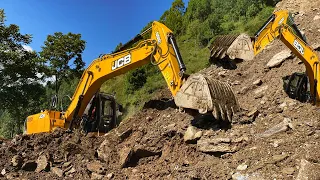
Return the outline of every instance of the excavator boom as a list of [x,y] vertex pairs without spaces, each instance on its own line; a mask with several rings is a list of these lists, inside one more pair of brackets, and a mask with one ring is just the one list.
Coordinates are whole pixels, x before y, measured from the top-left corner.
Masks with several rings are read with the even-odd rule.
[[[127,43],[117,51],[112,54],[106,54],[94,60],[84,72],[72,98],[71,103],[66,111],[57,115],[53,119],[50,115],[51,112],[47,111],[47,116],[50,116],[46,121],[51,121],[47,125],[46,131],[39,128],[37,132],[50,131],[54,128],[57,116],[61,123],[59,127],[63,124],[65,128],[73,129],[75,124],[81,120],[86,107],[90,100],[99,89],[103,83],[109,79],[120,75],[150,62],[159,68],[164,78],[177,106],[184,108],[196,109],[201,113],[213,112],[216,118],[231,121],[232,116],[238,109],[238,105],[235,97],[229,85],[228,84],[213,80],[201,74],[193,74],[189,76],[185,75],[186,68],[181,56],[175,39],[171,30],[164,25],[158,22],[153,22],[152,26],[149,30],[151,33],[151,38],[144,40],[141,39],[146,32],[138,35]],[[35,126],[40,126],[41,122],[38,114],[27,117],[27,133],[36,133],[28,130],[33,129],[30,125]],[[134,43],[138,43],[135,47],[130,48]]]

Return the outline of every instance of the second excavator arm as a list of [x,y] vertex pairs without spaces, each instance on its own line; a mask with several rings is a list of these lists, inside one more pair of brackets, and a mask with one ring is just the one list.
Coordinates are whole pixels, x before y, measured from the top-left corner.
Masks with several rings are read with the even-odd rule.
[[251,38],[246,34],[242,34],[238,36],[232,35],[233,36],[227,35],[219,37],[214,41],[212,50],[211,51],[211,57],[219,59],[225,58],[227,56],[232,59],[239,58],[246,60],[252,60],[254,56],[258,54],[269,44],[276,39],[280,39],[304,64],[306,68],[306,73],[308,77],[310,86],[310,91],[313,98],[315,104],[320,105],[320,98],[319,94],[320,90],[320,85],[317,84],[320,78],[319,60],[316,53],[311,46],[307,43],[306,39],[302,34],[295,23],[293,19],[292,15],[289,11],[285,10],[281,10],[273,13],[262,27],[258,31],[255,36]]
[[295,23],[292,16],[289,11],[285,10],[281,10],[274,13],[256,34],[254,38],[253,43],[254,54],[256,55],[259,53],[269,44],[276,38],[278,38],[299,58],[304,64],[306,68],[306,73],[308,77],[310,86],[310,91],[313,98],[315,104],[320,105],[320,97],[318,92],[320,92],[320,85],[317,84],[320,78],[320,72],[319,61],[318,57],[316,53],[311,46],[307,43],[306,39],[302,34]]

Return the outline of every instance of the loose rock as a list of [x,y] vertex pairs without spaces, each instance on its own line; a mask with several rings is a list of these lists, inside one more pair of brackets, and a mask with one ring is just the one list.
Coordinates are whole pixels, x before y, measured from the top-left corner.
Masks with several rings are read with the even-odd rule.
[[320,165],[318,164],[312,163],[304,159],[302,159],[300,165],[300,167],[298,175],[296,179],[299,180],[303,180],[320,179]]
[[59,177],[62,177],[63,176],[63,172],[60,168],[54,167],[53,168],[52,166],[51,171]]
[[91,174],[91,179],[95,180],[99,180],[103,179],[104,176],[94,172]]
[[109,179],[113,178],[114,176],[114,174],[113,173],[109,173],[106,177]]
[[23,160],[21,156],[20,155],[17,155],[13,156],[13,157],[11,161],[13,166],[16,167],[20,167],[22,163]]
[[37,167],[35,171],[37,172],[41,172],[40,171],[48,169],[49,166],[47,158],[45,155],[40,155],[37,160]]
[[266,86],[263,86],[259,88],[254,91],[255,94],[259,94],[262,93],[268,89],[268,85],[264,85]]
[[289,50],[284,50],[279,53],[273,56],[271,60],[268,62],[266,66],[270,68],[276,67],[278,66],[284,61],[291,56],[291,51]]
[[202,131],[196,132],[198,131],[194,128],[196,127],[190,126],[189,126],[186,131],[184,135],[184,141],[188,143],[192,143],[197,141],[195,140],[198,140],[202,135]]
[[119,154],[120,160],[119,158],[120,167],[123,168],[126,166],[130,159],[133,153],[133,150],[132,149],[128,147],[126,147],[122,148],[119,152]]
[[3,177],[6,173],[6,169],[4,169],[6,168],[2,169],[1,174]]
[[320,16],[318,15],[317,15],[312,19],[315,21],[320,19]]
[[105,173],[105,170],[100,162],[96,161],[95,161],[93,162],[92,162],[88,164],[87,165],[87,169],[92,172],[99,173],[97,174],[101,174]]
[[197,147],[199,150],[199,151],[208,153],[209,152],[234,152],[238,151],[241,147],[241,143],[245,141],[247,139],[245,138],[239,138],[232,140],[234,139],[226,138],[205,138],[207,139],[201,138],[197,143]]
[[280,123],[271,128],[266,131],[262,133],[257,135],[257,137],[262,137],[264,138],[269,137],[277,133],[283,132],[288,130],[291,125],[292,127],[291,120],[288,118],[284,118],[283,122]]
[[258,86],[262,85],[262,83],[263,83],[261,79],[257,79],[257,80],[253,82],[253,85],[257,85]]
[[237,170],[242,171],[246,170],[248,166],[246,164],[242,164],[238,166],[237,169]]
[[289,168],[283,168],[282,171],[284,174],[292,175],[294,173],[295,169],[291,167]]

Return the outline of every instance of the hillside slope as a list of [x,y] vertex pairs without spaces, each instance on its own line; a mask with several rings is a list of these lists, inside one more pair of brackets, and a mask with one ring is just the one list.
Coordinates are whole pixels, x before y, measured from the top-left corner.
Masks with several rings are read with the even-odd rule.
[[[229,82],[235,92],[242,110],[236,118],[231,126],[212,120],[211,116],[201,116],[193,117],[191,113],[179,112],[170,99],[170,93],[166,90],[159,91],[158,96],[146,104],[143,110],[127,120],[104,136],[96,137],[90,134],[85,137],[78,132],[68,134],[61,130],[50,134],[41,134],[29,136],[18,136],[11,140],[0,140],[0,167],[2,178],[13,179],[124,179],[303,179],[307,177],[311,179],[320,179],[320,111],[317,107],[288,98],[283,89],[282,77],[297,72],[303,72],[305,68],[296,57],[290,57],[279,66],[274,68],[267,68],[266,65],[275,54],[287,49],[281,42],[276,41],[251,61],[238,63],[236,70],[226,70],[213,65],[201,72],[220,80]],[[277,9],[287,9],[298,13],[295,18],[296,22],[305,33],[308,41],[311,45],[319,43],[320,33],[320,7],[320,1],[302,0],[297,1],[285,0],[277,4]],[[260,83],[254,82],[261,79]]]

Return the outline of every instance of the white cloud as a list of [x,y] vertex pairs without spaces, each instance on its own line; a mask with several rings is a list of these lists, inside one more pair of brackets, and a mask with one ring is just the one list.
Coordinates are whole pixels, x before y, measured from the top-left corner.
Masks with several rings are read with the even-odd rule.
[[33,50],[30,46],[26,45],[22,45],[23,48],[27,51],[32,52]]
[[[41,81],[37,81],[41,84],[44,85],[46,85],[48,81],[53,82],[55,81],[55,77],[53,74],[53,76],[45,78]],[[39,78],[43,77],[45,75],[38,73],[35,75]]]

